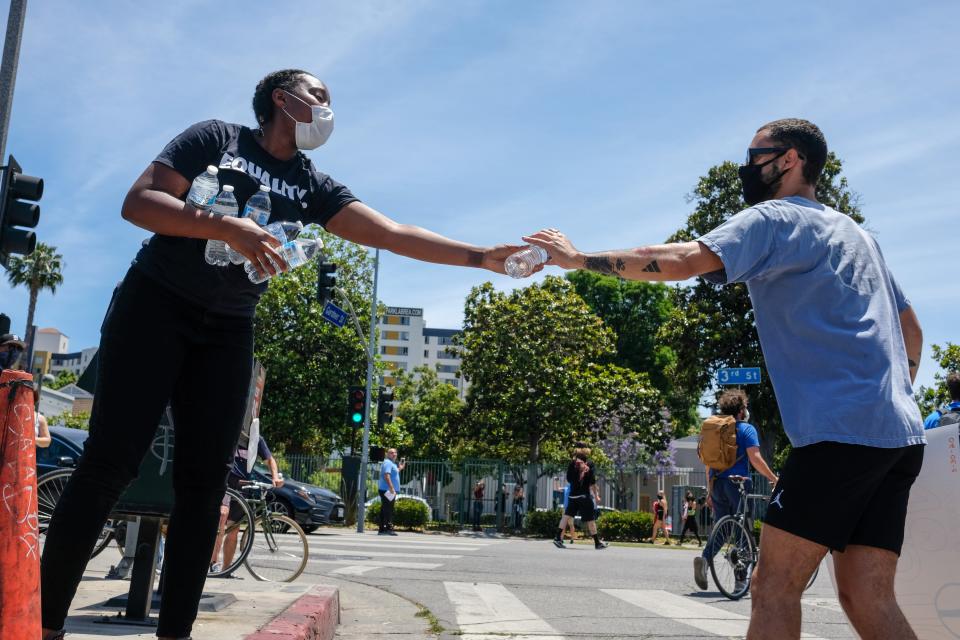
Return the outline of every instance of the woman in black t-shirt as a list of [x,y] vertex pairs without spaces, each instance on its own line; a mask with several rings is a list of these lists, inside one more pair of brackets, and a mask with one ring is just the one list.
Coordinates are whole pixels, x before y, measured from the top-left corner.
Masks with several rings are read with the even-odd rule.
[[[160,638],[183,638],[190,634],[213,548],[222,497],[244,414],[253,358],[253,318],[255,306],[266,285],[253,285],[240,266],[214,267],[204,262],[204,246],[208,239],[225,241],[263,273],[274,274],[273,264],[286,265],[277,250],[279,242],[251,219],[225,217],[197,209],[184,201],[193,180],[211,164],[219,168],[219,183],[233,185],[240,207],[262,184],[270,186],[271,220],[315,222],[344,239],[424,261],[482,268],[503,274],[503,260],[521,247],[504,245],[486,248],[455,241],[415,226],[399,224],[358,200],[346,187],[317,170],[302,150],[314,149],[325,141],[334,127],[329,91],[322,81],[301,70],[284,70],[265,76],[252,96],[257,129],[213,120],[194,124],[173,140],[133,183],[122,206],[122,218],[155,234],[140,252],[112,299],[102,327],[97,386],[85,451],[64,492],[48,529],[41,565],[43,640],[62,637],[61,627],[98,534],[121,493],[135,475],[168,403],[173,409],[176,437],[173,477],[175,500],[166,542],[165,582],[156,633]],[[141,364],[144,343],[157,355],[146,369]]]
[[567,468],[567,480],[570,485],[570,491],[566,508],[558,526],[558,531],[553,541],[554,545],[561,549],[565,549],[562,539],[563,532],[568,524],[572,522],[576,516],[580,515],[582,523],[594,540],[596,549],[605,549],[608,545],[599,538],[596,526],[596,508],[601,502],[596,479],[594,463],[588,460],[591,449],[580,443],[575,450],[573,458]]

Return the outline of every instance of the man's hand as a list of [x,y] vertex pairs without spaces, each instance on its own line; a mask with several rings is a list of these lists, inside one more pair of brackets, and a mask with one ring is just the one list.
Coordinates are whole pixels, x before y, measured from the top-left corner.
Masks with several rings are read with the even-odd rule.
[[287,263],[276,249],[280,246],[280,242],[272,235],[248,218],[240,218],[226,217],[221,221],[228,226],[223,238],[230,246],[234,250],[242,255],[253,264],[261,276],[267,275],[272,276],[278,273],[277,267],[284,272],[288,268]]
[[711,495],[707,495],[706,500],[706,506],[711,509],[713,509],[713,503]]
[[[505,274],[504,262],[507,257],[526,247],[523,245],[501,244],[485,249],[482,256],[481,267],[501,274]],[[542,270],[542,264],[535,268],[534,272]]]
[[275,488],[279,488],[283,486],[284,484],[284,479],[280,477],[273,477],[272,480],[273,485]]
[[548,264],[555,265],[565,269],[576,269],[583,268],[583,257],[566,236],[558,230],[550,228],[522,238],[526,242],[544,249],[550,257]]

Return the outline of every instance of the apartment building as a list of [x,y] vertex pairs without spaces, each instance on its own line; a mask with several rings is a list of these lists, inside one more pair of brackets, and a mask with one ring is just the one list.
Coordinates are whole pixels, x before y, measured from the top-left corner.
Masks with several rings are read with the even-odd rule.
[[459,330],[427,328],[425,324],[422,308],[387,307],[386,312],[380,320],[380,355],[389,370],[383,377],[380,384],[389,387],[395,386],[396,378],[389,373],[398,370],[410,371],[420,366],[427,366],[435,370],[442,381],[458,389],[461,398],[465,398],[466,388],[465,381],[458,376],[462,360],[452,340]]

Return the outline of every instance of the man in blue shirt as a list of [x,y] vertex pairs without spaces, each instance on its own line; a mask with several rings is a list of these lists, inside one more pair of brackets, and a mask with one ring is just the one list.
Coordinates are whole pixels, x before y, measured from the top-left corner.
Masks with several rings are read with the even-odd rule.
[[[740,500],[739,487],[729,479],[736,476],[749,478],[751,466],[775,485],[778,479],[762,457],[757,429],[749,422],[748,399],[746,393],[739,389],[731,389],[723,392],[718,401],[719,414],[735,417],[737,449],[735,464],[723,471],[706,468],[708,481],[707,506],[712,508],[715,522],[724,516],[733,514],[737,509]],[[720,540],[712,544],[708,544],[700,557],[695,558],[694,567],[695,581],[699,588],[708,589],[707,574],[708,563],[716,554]],[[737,577],[737,588],[742,589],[741,583],[746,582],[746,575]],[[745,487],[748,493],[752,492],[752,481],[746,480]]]
[[[911,391],[922,349],[922,332],[917,317],[886,264],[876,240],[850,218],[816,201],[816,189],[829,152],[822,131],[809,121],[791,118],[763,124],[754,135],[739,173],[747,208],[693,241],[583,254],[557,229],[545,229],[523,239],[548,251],[549,263],[568,269],[586,269],[636,280],[684,280],[700,275],[715,284],[746,283],[767,368],[777,398],[784,427],[793,447],[776,486],[763,530],[762,553],[751,587],[752,609],[748,640],[800,638],[801,598],[806,583],[827,552],[832,550],[841,604],[860,637],[917,638],[896,602],[893,584],[903,537],[909,491],[922,465],[925,440],[922,421]],[[823,517],[824,492],[836,497],[829,518]]]
[[952,414],[955,412],[960,412],[960,373],[956,372],[951,372],[947,375],[946,382],[952,400],[945,410],[941,409],[937,409],[927,417],[924,423],[925,430],[940,427],[942,417],[946,414]]
[[404,462],[397,464],[397,451],[394,447],[386,451],[384,460],[381,466],[378,490],[380,498],[379,535],[397,535],[393,530],[392,522],[395,503],[400,485],[399,472],[403,470],[405,466]]

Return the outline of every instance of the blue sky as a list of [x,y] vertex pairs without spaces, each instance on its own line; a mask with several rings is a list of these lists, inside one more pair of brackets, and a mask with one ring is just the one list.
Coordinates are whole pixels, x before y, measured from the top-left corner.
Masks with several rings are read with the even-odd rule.
[[[41,294],[35,323],[64,330],[73,350],[94,345],[111,291],[147,234],[120,219],[120,203],[129,186],[169,139],[194,121],[210,118],[253,124],[250,100],[256,81],[272,70],[294,66],[312,71],[330,86],[337,127],[329,143],[310,154],[319,168],[349,186],[362,200],[394,218],[477,244],[507,242],[548,225],[562,229],[585,251],[659,243],[683,224],[691,208],[684,197],[712,164],[740,159],[757,126],[774,118],[798,116],[817,122],[845,164],[851,188],[861,194],[864,214],[923,324],[926,344],[960,340],[950,301],[956,281],[958,170],[960,63],[955,28],[960,21],[960,5],[954,2],[856,3],[465,1],[229,2],[168,1],[152,7],[129,2],[80,3],[51,0],[29,4],[7,150],[31,173],[47,181],[38,236],[65,256],[65,283],[55,296]],[[423,264],[387,254],[382,261],[380,296],[386,304],[423,307],[429,326],[458,328],[467,291],[487,279],[506,290],[518,283],[486,272]],[[10,289],[0,282],[0,305],[20,333],[26,319],[27,291]],[[934,373],[927,350],[918,382],[930,385]]]

